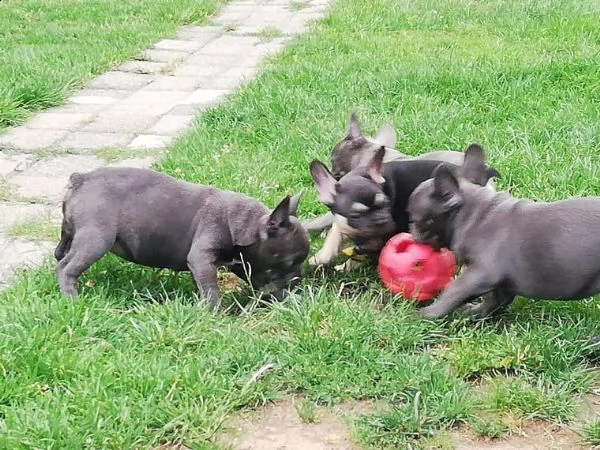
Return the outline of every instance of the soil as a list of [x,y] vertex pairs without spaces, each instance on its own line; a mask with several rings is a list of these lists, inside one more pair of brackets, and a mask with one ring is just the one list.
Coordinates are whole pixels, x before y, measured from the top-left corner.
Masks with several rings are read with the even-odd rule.
[[[351,419],[358,415],[371,412],[382,407],[369,402],[359,402],[341,405],[333,408],[316,407],[316,421],[312,423],[303,423],[294,405],[299,399],[286,399],[286,400],[258,409],[232,420],[225,425],[225,432],[221,442],[234,450],[358,450],[362,448],[352,440],[350,428]],[[465,426],[448,433],[448,444],[457,450],[580,450],[594,447],[581,445],[580,436],[573,430],[579,425],[569,426],[539,421],[527,421],[512,424],[510,433],[498,439],[491,439],[479,437]],[[591,412],[598,413],[598,396],[589,396],[582,411],[580,424],[592,418]]]

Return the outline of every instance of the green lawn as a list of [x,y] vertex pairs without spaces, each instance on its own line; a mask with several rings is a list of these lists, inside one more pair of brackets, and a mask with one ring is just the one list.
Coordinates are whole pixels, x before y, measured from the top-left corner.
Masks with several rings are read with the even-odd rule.
[[[81,278],[82,297],[75,302],[60,297],[51,267],[24,274],[12,289],[0,295],[0,448],[150,448],[164,442],[182,442],[193,448],[215,448],[222,421],[252,407],[295,393],[312,402],[335,404],[356,399],[376,399],[388,405],[388,410],[359,417],[353,425],[354,438],[366,448],[427,448],[440,444],[440,432],[462,425],[483,436],[501,436],[514,430],[515,424],[537,420],[570,424],[586,440],[600,444],[600,425],[593,416],[577,417],[585,395],[599,386],[586,338],[599,333],[600,311],[595,302],[535,302],[520,298],[503,316],[475,323],[457,316],[435,323],[417,319],[413,306],[384,292],[372,268],[345,274],[306,271],[304,286],[285,303],[239,315],[212,315],[194,304],[194,287],[189,275],[143,269],[108,256]],[[180,178],[250,193],[272,207],[284,194],[306,189],[300,212],[305,217],[325,210],[317,202],[307,166],[312,158],[328,159],[332,145],[344,135],[349,112],[356,107],[368,132],[389,120],[399,131],[398,147],[410,154],[479,142],[487,149],[491,163],[504,174],[498,188],[539,200],[600,194],[599,158],[600,34],[597,3],[573,0],[540,1],[502,0],[479,2],[448,0],[413,2],[393,0],[339,0],[322,24],[290,45],[258,79],[200,118],[196,130],[178,141],[157,168]],[[276,363],[276,369],[258,382],[246,384],[254,372],[266,363]],[[246,291],[226,297],[244,298]]]
[[112,66],[137,56],[139,51],[151,45],[160,38],[172,34],[179,25],[205,21],[208,16],[212,15],[223,1],[219,0],[50,0],[5,0],[0,3],[0,128],[23,122],[31,112],[59,104],[72,92],[90,78],[107,70]]

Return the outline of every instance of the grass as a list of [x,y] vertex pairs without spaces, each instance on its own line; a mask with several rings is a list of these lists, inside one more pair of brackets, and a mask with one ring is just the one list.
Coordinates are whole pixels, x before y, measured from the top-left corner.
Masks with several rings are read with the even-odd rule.
[[44,219],[33,219],[17,223],[10,226],[5,232],[6,235],[13,238],[24,238],[32,240],[37,240],[58,241],[60,234],[60,225],[51,223],[49,216]]
[[[139,268],[109,255],[80,278],[81,299],[74,301],[60,297],[51,266],[21,275],[12,288],[0,294],[0,386],[1,448],[152,448],[162,443],[182,442],[193,448],[215,448],[222,421],[238,412],[294,393],[315,404],[338,404],[355,399],[375,399],[388,405],[381,411],[363,414],[354,425],[356,439],[366,448],[432,447],[437,437],[459,425],[483,436],[500,437],[509,431],[515,420],[578,423],[582,397],[598,386],[595,355],[586,340],[599,332],[600,310],[594,299],[578,302],[536,302],[521,298],[497,318],[475,322],[456,316],[435,323],[416,319],[413,306],[384,292],[373,268],[362,268],[350,274],[306,270],[306,280],[288,302],[239,314],[211,314],[197,305],[190,275]],[[398,148],[414,154],[437,148],[463,148],[475,141],[486,147],[491,161],[504,175],[498,187],[539,201],[600,193],[597,161],[600,151],[600,124],[597,101],[600,90],[600,34],[595,3],[571,0],[466,2],[458,0],[412,2],[339,0],[326,19],[272,60],[265,73],[223,103],[202,114],[194,131],[178,140],[156,168],[179,178],[245,192],[273,207],[287,192],[306,191],[299,212],[305,217],[325,211],[318,203],[307,168],[312,158],[328,159],[332,145],[343,136],[349,112],[356,107],[368,132],[387,121],[398,128]],[[598,442],[598,426],[591,418],[582,438]],[[253,374],[267,363],[277,368],[251,384]],[[244,301],[249,290],[231,290],[226,299]]]
[[95,155],[107,163],[113,163],[132,158],[144,158],[149,157],[156,158],[163,154],[165,150],[147,149],[143,149],[129,150],[121,148],[106,147],[95,151]]
[[85,81],[117,64],[136,57],[140,50],[150,46],[160,38],[173,34],[177,27],[183,24],[203,22],[217,10],[222,0],[171,0],[158,2],[151,0],[91,0],[87,1],[67,0],[15,0],[0,2],[0,39],[2,43],[0,50],[0,128],[21,123],[33,112],[59,104],[72,92],[83,85]]

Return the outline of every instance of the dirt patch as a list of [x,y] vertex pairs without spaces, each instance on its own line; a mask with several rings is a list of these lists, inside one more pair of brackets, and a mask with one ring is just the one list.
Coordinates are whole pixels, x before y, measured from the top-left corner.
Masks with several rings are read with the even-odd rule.
[[518,429],[513,429],[509,435],[501,438],[491,440],[479,437],[469,430],[464,429],[460,429],[451,434],[451,440],[456,450],[570,450],[578,450],[589,449],[590,447],[581,445],[579,436],[568,427],[539,421],[526,422]]
[[[360,402],[332,407],[315,406],[310,414],[303,414],[302,409],[298,407],[302,399],[295,398],[282,401],[236,418],[225,426],[226,436],[220,441],[235,450],[356,450],[361,448],[351,440],[349,423],[356,415],[371,412],[374,407],[370,402]],[[314,419],[313,423],[307,423],[307,419]]]

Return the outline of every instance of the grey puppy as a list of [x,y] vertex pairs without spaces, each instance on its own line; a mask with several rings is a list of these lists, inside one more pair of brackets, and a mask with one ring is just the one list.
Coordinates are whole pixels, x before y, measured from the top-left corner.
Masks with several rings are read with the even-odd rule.
[[217,267],[223,265],[256,288],[275,287],[274,296],[279,299],[284,297],[287,289],[297,283],[301,276],[301,267],[309,252],[308,236],[295,215],[301,193],[293,197],[286,196],[272,212],[255,200],[241,194],[185,182],[150,170],[130,168],[103,168],[87,173],[75,173],[71,175],[63,204],[63,217],[60,241],[55,251],[57,278],[62,294],[77,296],[76,282],[79,276],[92,264],[109,251],[129,261],[150,267],[167,268],[177,271],[191,271],[200,293],[206,297],[212,310],[218,304]]
[[[417,240],[438,247],[449,247],[455,254],[458,261],[464,265],[464,270],[441,294],[433,304],[420,310],[420,316],[431,319],[443,317],[467,302],[485,294],[482,303],[465,305],[462,310],[478,317],[485,317],[497,310],[508,306],[517,295],[537,299],[577,300],[600,293],[600,197],[577,198],[547,203],[513,198],[507,193],[488,190],[467,182],[451,168],[441,165],[436,171],[434,178],[423,183],[411,195],[408,206],[412,234]],[[483,148],[473,144],[466,152],[463,173],[481,174],[485,166]]]
[[[457,151],[435,151],[422,154],[415,157],[404,154],[395,149],[397,138],[395,129],[389,125],[382,126],[377,132],[374,138],[364,134],[356,113],[352,111],[346,136],[334,146],[331,157],[331,172],[334,178],[338,180],[346,174],[357,168],[368,166],[379,149],[383,146],[385,150],[384,162],[395,160],[408,160],[412,159],[445,161],[457,165],[461,165],[464,159],[464,153]],[[316,218],[302,222],[305,229],[311,233],[319,233],[331,227],[334,218],[330,212]]]

